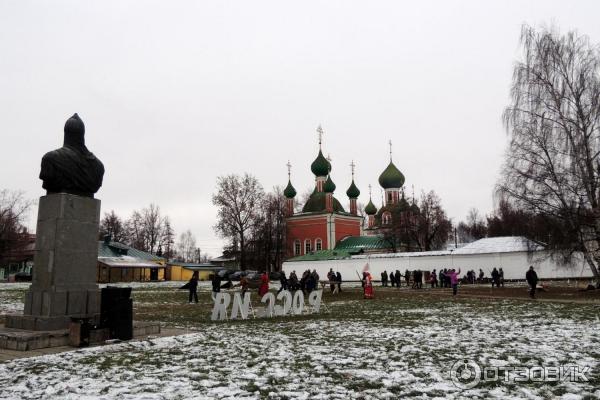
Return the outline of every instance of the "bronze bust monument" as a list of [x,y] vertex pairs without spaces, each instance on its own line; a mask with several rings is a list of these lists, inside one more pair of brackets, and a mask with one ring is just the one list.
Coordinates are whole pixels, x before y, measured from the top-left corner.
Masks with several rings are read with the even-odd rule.
[[104,167],[101,161],[94,156],[86,147],[84,138],[85,130],[84,123],[76,113],[66,121],[64,129],[64,142],[63,147],[49,152],[42,157],[41,170],[39,178],[44,181],[42,187],[47,190],[47,194],[56,193],[66,193],[93,198],[95,193],[101,188],[104,172]]

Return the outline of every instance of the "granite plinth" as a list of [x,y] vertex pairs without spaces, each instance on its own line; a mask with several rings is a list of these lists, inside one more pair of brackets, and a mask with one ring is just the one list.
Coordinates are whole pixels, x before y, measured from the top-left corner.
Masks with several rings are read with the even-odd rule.
[[92,198],[63,193],[42,196],[39,202],[33,274],[32,283],[25,297],[24,315],[20,317],[15,316],[7,317],[5,325],[9,328],[40,330],[55,330],[67,328],[71,317],[78,317],[96,318],[100,311],[100,291],[96,282],[98,246],[98,233],[100,214],[100,201]]

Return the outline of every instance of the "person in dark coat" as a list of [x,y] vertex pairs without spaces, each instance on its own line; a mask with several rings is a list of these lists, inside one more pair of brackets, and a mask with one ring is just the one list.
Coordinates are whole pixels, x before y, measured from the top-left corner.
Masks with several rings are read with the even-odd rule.
[[504,286],[504,273],[502,268],[499,268],[499,283],[503,288]]
[[492,287],[493,289],[495,284],[498,289],[500,285],[499,276],[500,276],[498,271],[496,267],[494,267],[491,274],[492,278]]
[[197,287],[198,285],[198,272],[194,272],[191,278],[188,283],[189,297],[189,304],[192,304],[192,299],[194,299],[195,303],[198,303]]
[[277,293],[278,295],[281,291],[285,290],[288,290],[288,281],[286,277],[285,272],[282,270],[280,273],[280,284],[281,286]]
[[329,282],[330,286],[330,291],[333,293],[335,291],[336,283],[336,278],[335,274],[332,269],[331,267],[330,270],[327,274],[327,278]]
[[410,271],[408,269],[405,272],[405,276],[404,276],[405,278],[407,288],[409,286],[410,278]]
[[438,285],[438,281],[437,276],[436,269],[432,269],[434,270],[431,272],[430,284],[431,282],[431,288],[437,287]]
[[528,285],[529,283],[530,289],[529,294],[532,299],[535,298],[535,293],[538,280],[538,278],[537,274],[534,269],[532,265],[530,267],[526,274],[526,278]]
[[341,288],[342,278],[341,273],[338,271],[336,274],[336,280],[338,287],[338,291],[341,292]]
[[396,279],[394,271],[393,271],[389,273],[389,278],[391,286],[391,287],[395,287],[396,283]]
[[318,288],[320,277],[317,272],[316,269],[313,269],[313,271],[311,274],[314,283],[312,289],[314,290],[318,289]]
[[300,285],[295,270],[291,272],[289,278],[289,286],[292,291],[298,290],[300,287]]
[[385,287],[387,286],[388,279],[388,275],[386,271],[384,270],[381,274],[381,278],[382,286]]
[[310,273],[309,273],[306,278],[305,287],[307,293],[311,293],[315,288],[316,285],[315,280],[314,274]]
[[212,297],[214,301],[216,298],[216,294],[220,292],[221,286],[221,278],[218,273],[213,273],[212,276]]

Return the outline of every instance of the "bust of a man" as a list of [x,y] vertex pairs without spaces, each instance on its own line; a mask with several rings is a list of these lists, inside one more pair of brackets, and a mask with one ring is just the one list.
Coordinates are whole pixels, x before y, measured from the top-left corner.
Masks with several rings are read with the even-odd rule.
[[66,121],[64,129],[64,143],[62,148],[48,152],[42,157],[40,177],[43,182],[43,188],[47,190],[47,194],[56,193],[68,193],[93,198],[95,193],[101,188],[104,172],[104,167],[101,161],[94,156],[86,147],[84,138],[85,132],[84,122],[75,114]]

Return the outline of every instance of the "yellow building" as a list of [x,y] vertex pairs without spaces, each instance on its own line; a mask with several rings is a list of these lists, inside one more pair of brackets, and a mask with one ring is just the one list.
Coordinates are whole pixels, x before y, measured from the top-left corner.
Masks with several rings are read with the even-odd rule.
[[223,268],[216,265],[207,263],[186,263],[173,261],[175,262],[168,262],[165,271],[165,280],[178,281],[188,281],[192,276],[197,271],[199,275],[199,280],[209,280],[209,275],[215,271]]

